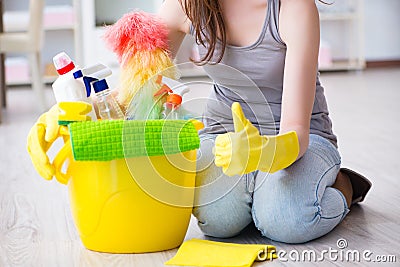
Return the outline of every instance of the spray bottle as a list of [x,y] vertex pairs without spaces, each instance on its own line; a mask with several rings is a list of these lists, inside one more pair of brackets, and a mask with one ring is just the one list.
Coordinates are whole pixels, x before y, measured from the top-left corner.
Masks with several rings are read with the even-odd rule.
[[[115,99],[113,97],[106,81],[104,79],[112,74],[111,69],[104,65],[99,63],[89,67],[74,72],[75,79],[82,78],[86,88],[86,92],[87,96],[91,96],[92,86],[94,90],[97,97],[95,102],[97,107],[100,118],[104,120],[123,119],[124,115]],[[96,81],[101,81],[100,83],[95,85]]]
[[[87,97],[86,91],[84,85],[79,81],[74,78],[73,74],[77,69],[74,63],[70,58],[65,52],[62,52],[54,56],[53,61],[59,76],[52,85],[53,90],[57,103],[64,102],[78,102],[80,101],[88,103],[92,105],[92,103],[91,99]],[[88,114],[92,120],[97,120],[96,115],[92,106],[92,110]]]
[[181,107],[183,95],[191,90],[184,84],[170,78],[163,76],[159,75],[157,81],[158,84],[163,84],[160,90],[154,94],[155,97],[160,96],[167,94],[166,100],[163,105],[162,116],[163,119],[168,119],[175,120],[188,119],[192,116],[185,110]]
[[97,97],[97,102],[96,102],[99,112],[101,119],[106,120],[111,120],[124,119],[124,115],[120,108],[118,103],[112,95],[106,80],[102,79],[93,83],[93,87]]
[[82,79],[86,89],[86,96],[89,97],[91,96],[92,87],[91,83],[100,79],[99,77],[106,77],[111,75],[112,71],[106,66],[100,63],[81,69],[78,70],[73,73],[74,78],[77,79],[83,78]]
[[112,74],[111,70],[103,65],[99,64],[82,70],[82,75],[88,75],[82,77],[86,86],[86,90],[88,94],[90,94],[92,85],[96,96],[96,104],[99,114],[99,115],[102,120],[109,120],[124,119],[124,115],[114,97],[112,96],[111,91],[105,78]]

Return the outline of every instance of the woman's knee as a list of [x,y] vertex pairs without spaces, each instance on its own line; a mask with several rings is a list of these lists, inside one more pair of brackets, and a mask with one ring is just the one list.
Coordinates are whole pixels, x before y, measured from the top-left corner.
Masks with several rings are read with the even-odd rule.
[[265,236],[273,240],[286,243],[303,243],[320,237],[332,231],[341,221],[346,215],[348,211],[344,206],[343,200],[339,200],[334,203],[325,204],[326,200],[324,197],[324,201],[320,204],[317,203],[311,206],[302,206],[289,203],[285,207],[273,205],[262,206],[262,210],[258,205],[253,205],[252,215],[256,226],[261,232]]
[[212,205],[205,205],[207,206],[195,207],[193,210],[193,215],[197,218],[199,227],[204,234],[210,236],[220,238],[227,238],[235,236],[239,234],[251,221],[250,211],[248,215],[244,214],[234,214],[212,207]]
[[270,203],[258,201],[260,199],[254,199],[252,213],[253,219],[256,226],[264,236],[276,241],[287,243],[304,243],[317,237],[314,234],[314,228],[319,219],[318,214],[318,206],[311,206],[302,204],[292,199],[286,199],[284,205],[278,205],[276,201],[281,201],[277,198],[275,202],[271,199]]
[[315,213],[297,209],[289,210],[291,208],[274,210],[271,208],[257,212],[257,210],[253,209],[253,219],[257,228],[258,228],[263,235],[273,240],[286,243],[303,243],[311,240],[317,237],[313,233],[314,224],[317,219]]

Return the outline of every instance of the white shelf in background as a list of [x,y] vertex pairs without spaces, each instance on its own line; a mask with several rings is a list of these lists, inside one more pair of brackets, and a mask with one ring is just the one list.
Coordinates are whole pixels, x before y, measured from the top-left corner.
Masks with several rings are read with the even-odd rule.
[[320,15],[320,20],[322,21],[333,20],[331,21],[338,20],[348,20],[357,19],[358,17],[358,15],[354,12],[342,12],[338,13],[334,12],[321,12]]
[[[75,17],[73,7],[66,5],[61,6],[46,6],[44,10],[44,18],[43,25],[45,30],[75,30],[75,25],[74,21]],[[28,27],[29,19],[29,15],[28,11],[5,11],[3,15],[4,27],[4,31],[9,32],[13,32],[26,31]]]
[[[20,79],[22,80],[12,81],[7,81],[7,85],[10,86],[14,86],[29,85],[31,84],[31,80],[29,79]],[[55,81],[57,77],[55,76],[44,76],[43,79],[43,83],[47,84],[51,84]]]
[[320,12],[321,30],[321,41],[320,58],[324,59],[324,64],[320,64],[319,70],[324,71],[349,70],[360,70],[365,68],[364,41],[363,17],[364,11],[364,0],[348,0],[346,1],[337,1],[330,5],[318,3],[318,7]]
[[365,64],[366,63],[355,60],[347,60],[349,61],[343,60],[345,61],[335,61],[329,66],[324,66],[319,68],[319,71],[331,71],[350,70],[361,70],[365,68]]
[[[59,50],[65,50],[73,56],[76,63],[81,64],[82,60],[82,38],[80,14],[80,3],[88,0],[56,0],[51,6],[48,2],[44,8],[43,26],[45,31],[52,34],[45,34],[45,41],[42,53],[42,70],[44,74],[43,81],[48,84],[54,82],[56,77],[47,72],[48,65],[52,63],[50,53],[53,54],[55,49],[54,44],[58,42]],[[4,10],[3,17],[3,24],[5,32],[16,32],[27,31],[29,24],[29,20],[28,1],[14,0],[17,4],[15,10]],[[29,69],[27,59],[14,59],[15,55],[8,55],[8,69],[9,77],[6,76],[6,85],[27,85],[31,83],[31,79],[25,75],[27,69]],[[24,75],[15,74],[18,68],[23,71]],[[63,32],[68,30],[68,34],[57,34],[57,32]],[[72,40],[70,32],[73,35]],[[62,35],[62,39],[58,40]],[[70,49],[72,43],[72,50]],[[25,63],[20,62],[25,61]]]

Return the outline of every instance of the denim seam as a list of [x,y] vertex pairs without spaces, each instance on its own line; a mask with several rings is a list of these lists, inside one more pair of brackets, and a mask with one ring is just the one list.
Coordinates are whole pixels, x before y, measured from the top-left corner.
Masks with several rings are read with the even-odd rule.
[[[343,201],[343,207],[344,205],[343,213],[341,215],[342,216],[341,221],[342,221],[347,213],[348,213],[349,209],[347,205],[347,202],[342,192],[339,190],[335,188],[332,189],[334,189],[338,192],[341,197]],[[340,215],[336,216],[339,217]]]
[[341,164],[340,160],[339,163],[336,163],[327,170],[325,172],[321,177],[318,182],[315,193],[316,200],[315,200],[314,205],[315,207],[318,203],[319,205],[318,200],[318,191],[320,184],[322,180],[328,172],[334,168],[335,167],[340,165]]
[[252,212],[252,218],[254,223],[256,227],[261,233],[264,237],[267,237],[264,231],[264,230],[259,228],[259,220],[258,220],[256,215],[255,212],[254,205],[252,205],[251,214]]
[[314,207],[315,205],[318,209],[319,210],[315,213],[314,220],[315,218],[315,217],[320,216],[320,218],[329,219],[333,219],[338,217],[342,215],[343,215],[343,213],[336,216],[330,217],[325,217],[321,215],[320,202],[319,204],[318,197],[318,192],[320,184],[322,180],[328,172],[334,168],[334,167],[339,166],[340,166],[341,162],[340,159],[338,163],[336,163],[327,170],[325,172],[321,177],[318,182],[315,193],[315,197],[316,199],[314,203]]
[[[246,180],[246,189],[249,194],[253,197],[255,186],[255,178],[258,172],[259,172],[258,170],[251,173],[245,174]],[[252,190],[249,189],[253,188],[252,189]]]
[[337,218],[344,215],[343,214],[342,212],[341,214],[331,217],[325,217],[321,215],[320,218],[327,219],[333,219]]

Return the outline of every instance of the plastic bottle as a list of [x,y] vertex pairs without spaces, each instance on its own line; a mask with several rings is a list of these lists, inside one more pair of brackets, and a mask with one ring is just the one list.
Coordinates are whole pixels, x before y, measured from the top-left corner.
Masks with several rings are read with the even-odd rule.
[[[57,103],[64,102],[75,102],[82,101],[88,103],[93,106],[91,99],[87,97],[85,88],[82,82],[79,81],[74,78],[73,74],[77,69],[75,65],[69,56],[64,52],[62,52],[53,57],[54,65],[59,75],[59,76],[52,85],[54,95]],[[93,108],[88,115],[93,120],[97,120],[97,118]]]
[[168,102],[164,103],[162,111],[162,118],[164,119],[177,120],[187,120],[197,118],[201,117],[200,116],[196,115],[194,115],[182,107],[180,103],[178,106],[177,102],[172,102],[169,100]]
[[91,84],[95,81],[97,81],[111,75],[112,73],[111,69],[110,69],[106,66],[100,63],[94,65],[80,69],[74,72],[73,75],[75,79],[79,79],[82,78],[82,80],[85,86],[86,90],[86,96],[90,98],[91,92],[91,88],[92,88]]
[[159,96],[166,93],[168,94],[165,102],[163,105],[162,118],[166,119],[177,120],[183,120],[189,119],[193,117],[191,114],[181,107],[183,95],[191,90],[184,84],[170,78],[160,75],[157,80],[157,84],[158,83],[163,85],[159,91],[154,96]]
[[124,115],[120,108],[118,104],[112,95],[108,85],[105,79],[93,82],[93,88],[97,98],[96,104],[98,109],[99,115],[103,120],[109,120],[124,119]]
[[[101,78],[102,79],[112,74],[111,70],[107,67],[104,65],[99,63],[88,67],[83,68],[78,70],[73,73],[74,78],[83,82],[86,89],[86,95],[88,98],[91,97],[92,89],[92,83],[95,81],[99,81],[100,77],[96,76],[97,77],[92,77],[90,76],[94,76],[99,72],[103,74],[102,72],[106,71],[105,75],[101,77]],[[95,108],[96,112],[98,112],[96,103],[94,103],[92,108]]]
[[167,96],[167,100],[166,101],[163,105],[162,116],[162,118],[167,119],[176,120],[183,119],[183,114],[181,114],[181,110],[180,106],[182,102],[182,97],[181,95],[172,93]]

